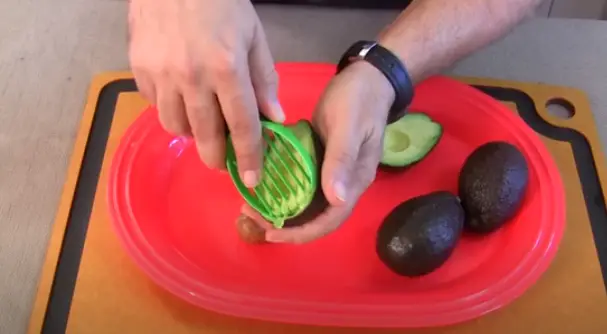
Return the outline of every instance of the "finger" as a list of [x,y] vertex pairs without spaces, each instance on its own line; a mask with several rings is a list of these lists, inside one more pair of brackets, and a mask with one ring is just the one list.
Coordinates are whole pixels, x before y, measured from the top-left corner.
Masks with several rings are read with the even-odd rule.
[[381,158],[383,142],[381,136],[371,136],[361,147],[359,152],[356,170],[356,176],[354,184],[352,184],[353,194],[354,199],[357,200],[362,194],[374,181],[376,177],[378,164]]
[[345,221],[352,211],[352,205],[344,205],[340,206],[331,206],[314,220],[301,226],[278,229],[266,230],[266,241],[276,243],[292,243],[299,244],[308,242],[322,237],[334,231]]
[[225,119],[229,129],[236,156],[237,164],[241,178],[246,186],[251,188],[258,184],[261,176],[262,154],[262,143],[261,128],[256,100],[251,81],[247,64],[231,69],[222,73],[220,84],[218,87],[217,94]]
[[132,72],[134,77],[139,94],[151,104],[157,104],[156,93],[156,89],[153,81],[150,75],[148,75],[145,71],[138,69],[133,68]]
[[356,177],[352,178],[348,188],[349,192],[349,201],[343,205],[335,206],[331,206],[314,220],[298,227],[280,229],[276,229],[266,232],[266,241],[276,243],[305,243],[322,237],[336,230],[350,215],[354,206],[364,191],[368,188],[375,178],[378,160],[372,145],[361,148],[361,155],[355,169],[357,172]]
[[244,204],[241,209],[241,213],[245,215],[253,220],[261,227],[266,230],[273,229],[274,229],[274,226],[269,222],[257,211],[251,207],[247,204]]
[[255,93],[256,99],[260,109],[261,113],[273,121],[281,123],[285,121],[285,115],[279,102],[277,93],[278,87],[278,74],[275,68],[274,61],[269,48],[263,28],[260,22],[257,25],[252,47],[249,53],[249,63],[251,78]]
[[159,111],[159,119],[161,124],[166,131],[175,135],[190,135],[190,127],[188,121],[184,104],[183,97],[175,87],[170,85],[166,85],[162,87],[159,87],[157,94],[157,107]]
[[325,153],[321,173],[321,185],[326,198],[333,205],[341,205],[346,202],[350,201],[350,189],[354,181],[351,174],[355,169],[357,162],[361,142],[359,134],[344,123],[342,126],[335,127],[328,132]]
[[201,159],[209,168],[216,169],[225,169],[225,128],[223,116],[220,110],[218,101],[214,93],[197,87],[190,87],[185,90],[184,99],[186,106],[186,112],[199,155]]

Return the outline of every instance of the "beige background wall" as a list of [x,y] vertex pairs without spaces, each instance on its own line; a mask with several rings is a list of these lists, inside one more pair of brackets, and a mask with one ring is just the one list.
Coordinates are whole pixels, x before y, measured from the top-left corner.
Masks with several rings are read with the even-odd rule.
[[[543,17],[591,19],[602,19],[607,20],[607,0],[544,0],[544,2],[538,10],[536,15]],[[105,0],[108,1],[115,1],[113,0]]]
[[538,11],[538,16],[546,17],[565,18],[596,19],[607,19],[607,0],[545,0],[543,4]]

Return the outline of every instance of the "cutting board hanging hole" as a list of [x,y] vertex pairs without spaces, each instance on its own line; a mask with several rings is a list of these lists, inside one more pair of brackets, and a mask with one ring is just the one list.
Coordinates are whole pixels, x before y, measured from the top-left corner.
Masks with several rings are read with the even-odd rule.
[[561,119],[571,119],[575,114],[575,109],[572,103],[567,100],[563,98],[552,98],[546,103],[546,107],[549,114],[553,116],[557,117]]

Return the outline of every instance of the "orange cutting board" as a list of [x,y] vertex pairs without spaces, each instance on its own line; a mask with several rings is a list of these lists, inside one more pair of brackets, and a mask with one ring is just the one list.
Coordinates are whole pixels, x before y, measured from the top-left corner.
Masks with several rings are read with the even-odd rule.
[[[135,266],[121,247],[111,228],[106,199],[106,186],[111,159],[123,133],[145,107],[147,103],[138,95],[131,73],[104,73],[94,79],[82,118],[39,285],[28,333],[72,333],[76,334],[139,333],[291,333],[402,333],[406,330],[348,329],[326,328],[280,324],[241,319],[220,315],[194,307],[157,287]],[[406,333],[496,333],[565,333],[598,334],[607,332],[607,297],[604,278],[607,266],[607,213],[605,201],[607,174],[603,153],[588,101],[583,93],[572,88],[477,78],[456,78],[473,85],[507,104],[525,120],[539,134],[554,157],[562,176],[566,190],[567,229],[556,259],[540,281],[514,303],[476,320],[449,327],[406,331]],[[555,99],[566,101],[576,111],[572,118],[565,119],[550,115],[545,104]]]

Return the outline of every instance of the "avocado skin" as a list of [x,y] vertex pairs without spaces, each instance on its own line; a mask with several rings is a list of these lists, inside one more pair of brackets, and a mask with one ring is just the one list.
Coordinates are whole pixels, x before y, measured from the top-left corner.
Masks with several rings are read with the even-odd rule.
[[467,158],[460,172],[459,179],[459,195],[466,214],[465,228],[471,232],[483,234],[493,232],[502,226],[515,215],[521,206],[528,186],[529,174],[527,161],[519,150],[511,144],[505,142],[497,141],[481,145]]
[[395,207],[386,217],[377,232],[376,249],[378,256],[385,265],[394,272],[402,276],[415,277],[429,274],[445,263],[452,253],[461,236],[464,220],[464,211],[456,195],[446,191],[437,191],[409,199]]
[[328,207],[329,203],[324,194],[321,184],[321,173],[322,163],[324,159],[325,148],[321,138],[315,131],[313,127],[310,125],[312,132],[317,164],[317,169],[319,177],[317,179],[317,185],[315,194],[312,200],[306,209],[302,213],[297,216],[284,221],[283,227],[293,227],[300,226],[311,221],[321,214]]

